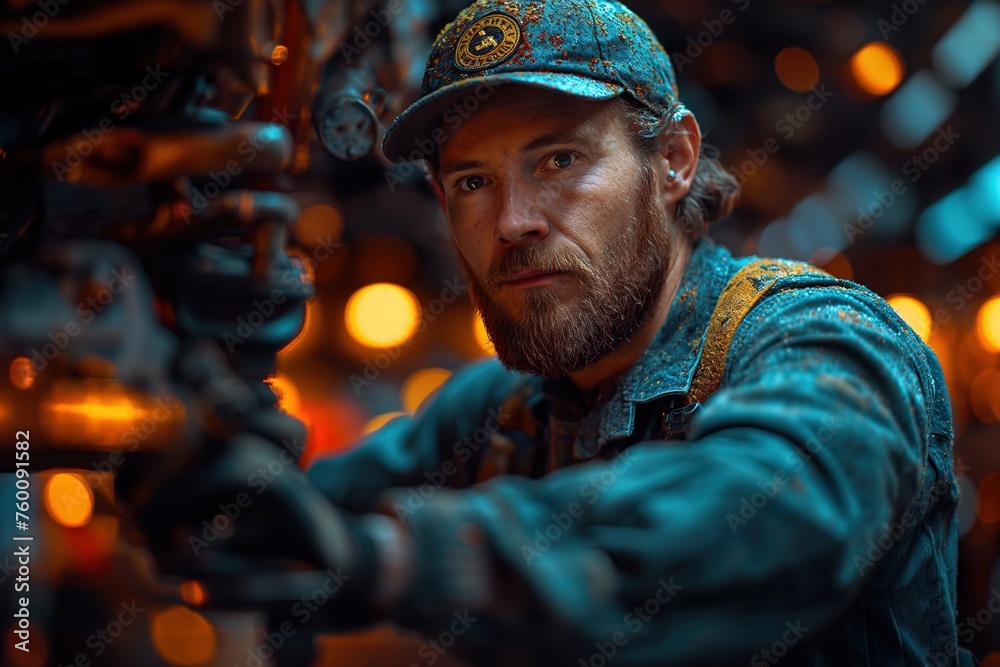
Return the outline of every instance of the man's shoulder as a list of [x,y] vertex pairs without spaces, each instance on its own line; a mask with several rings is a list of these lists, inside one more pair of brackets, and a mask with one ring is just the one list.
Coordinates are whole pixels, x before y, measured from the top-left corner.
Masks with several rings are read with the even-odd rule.
[[793,301],[798,297],[807,296],[797,291],[806,289],[810,298],[826,299],[832,302],[863,304],[874,309],[881,314],[895,313],[891,306],[880,296],[864,285],[849,279],[836,276],[808,262],[780,258],[749,255],[732,258],[728,288],[733,288],[740,279],[751,282],[756,291],[760,292],[761,300],[778,298],[769,305],[776,307],[778,302]]
[[806,263],[772,258],[748,257],[733,260],[743,267],[752,267],[756,261],[766,267],[772,267],[776,274],[768,278],[766,270],[748,279],[772,282],[735,325],[728,357],[731,364],[771,345],[840,349],[866,350],[863,358],[867,363],[893,369],[893,373],[902,373],[905,367],[928,398],[946,396],[943,377],[935,354],[925,341],[929,337],[931,322],[928,316],[925,329],[918,321],[907,321],[885,299],[860,283],[837,277]]

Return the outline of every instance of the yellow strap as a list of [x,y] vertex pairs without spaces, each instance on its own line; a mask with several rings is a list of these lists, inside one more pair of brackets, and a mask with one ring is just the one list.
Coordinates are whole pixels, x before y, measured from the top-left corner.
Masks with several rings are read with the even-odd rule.
[[830,275],[804,263],[796,263],[772,259],[761,259],[750,263],[740,270],[728,283],[721,294],[711,317],[703,346],[702,355],[694,376],[688,398],[690,403],[703,402],[718,389],[725,370],[726,359],[735,331],[746,315],[780,278],[792,275],[806,273],[822,275]]

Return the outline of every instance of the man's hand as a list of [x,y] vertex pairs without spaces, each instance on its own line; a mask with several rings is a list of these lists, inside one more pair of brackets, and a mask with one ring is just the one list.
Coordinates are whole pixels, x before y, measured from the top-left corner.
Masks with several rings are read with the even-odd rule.
[[255,606],[261,603],[294,600],[311,592],[321,578],[337,575],[338,598],[356,605],[370,599],[374,586],[374,548],[363,521],[332,506],[310,483],[287,452],[257,435],[241,432],[215,451],[207,451],[195,462],[158,480],[131,487],[125,497],[132,511],[133,521],[163,572],[198,579],[214,592],[209,600],[223,604]]

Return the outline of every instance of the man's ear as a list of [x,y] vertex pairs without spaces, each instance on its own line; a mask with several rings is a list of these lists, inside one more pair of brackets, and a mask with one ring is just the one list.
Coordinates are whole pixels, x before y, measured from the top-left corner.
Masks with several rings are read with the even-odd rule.
[[701,139],[700,129],[693,115],[686,111],[681,119],[668,130],[668,134],[654,158],[660,195],[665,204],[672,204],[683,198],[689,191],[697,170]]

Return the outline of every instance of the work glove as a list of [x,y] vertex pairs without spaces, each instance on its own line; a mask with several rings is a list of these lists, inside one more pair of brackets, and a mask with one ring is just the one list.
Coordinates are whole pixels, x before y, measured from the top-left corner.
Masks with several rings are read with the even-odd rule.
[[376,552],[366,519],[336,508],[310,484],[290,453],[255,433],[239,433],[218,446],[206,448],[183,467],[160,476],[147,475],[120,485],[125,508],[142,543],[149,548],[161,572],[199,581],[210,605],[259,609],[284,608],[321,590],[326,592],[323,616],[334,625],[363,625],[378,620],[378,613],[369,607],[376,585]]

